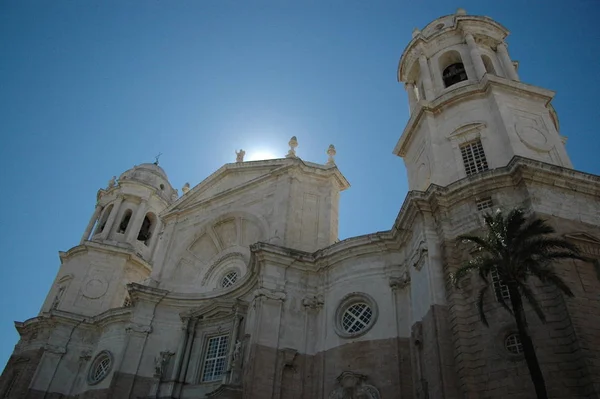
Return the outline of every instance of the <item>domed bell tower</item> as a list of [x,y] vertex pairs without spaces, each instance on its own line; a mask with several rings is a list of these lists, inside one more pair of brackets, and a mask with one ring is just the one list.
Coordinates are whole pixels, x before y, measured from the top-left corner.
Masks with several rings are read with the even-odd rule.
[[515,155],[565,167],[573,167],[564,147],[566,138],[560,136],[557,116],[550,102],[554,95],[552,91],[520,82],[517,71],[518,63],[511,60],[505,41],[509,31],[501,25],[488,17],[466,15],[465,10],[459,9],[456,14],[438,18],[421,30],[415,29],[411,41],[403,52],[398,69],[398,80],[404,83],[409,98],[410,118],[394,150],[395,154],[403,158],[408,172],[409,189],[424,191],[432,184],[444,186],[471,175],[507,165]]
[[106,189],[102,189],[98,191],[96,208],[80,242],[90,241],[114,245],[125,248],[130,248],[147,261],[151,258],[162,223],[157,215],[178,198],[177,191],[172,188],[163,169],[155,163],[138,165],[120,175],[117,183],[115,178],[111,179]]
[[96,315],[112,308],[130,305],[126,288],[127,284],[133,282],[141,283],[150,277],[152,269],[152,257],[158,241],[162,225],[159,214],[178,198],[177,191],[172,188],[163,169],[155,163],[136,166],[120,175],[118,182],[115,176],[109,182],[107,187],[98,191],[96,208],[86,228],[79,245],[66,252],[60,252],[61,265],[54,283],[41,310],[42,313],[57,310],[89,316]]

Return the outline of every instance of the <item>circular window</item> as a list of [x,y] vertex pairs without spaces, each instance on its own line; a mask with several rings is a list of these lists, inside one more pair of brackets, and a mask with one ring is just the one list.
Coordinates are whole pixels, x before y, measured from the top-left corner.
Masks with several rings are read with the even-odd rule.
[[506,350],[513,354],[517,355],[523,353],[523,348],[519,335],[516,333],[512,333],[505,338],[505,342],[504,343]]
[[362,335],[368,331],[374,324],[377,318],[378,314],[377,306],[374,300],[368,295],[361,293],[353,293],[344,297],[337,309],[335,317],[335,329],[337,334],[344,338],[350,338]]
[[88,385],[94,385],[102,381],[109,373],[111,369],[112,365],[112,358],[111,354],[107,351],[102,351],[97,355],[95,359],[92,363],[89,371],[88,380]]
[[231,271],[224,276],[221,282],[222,289],[223,288],[227,288],[231,286],[236,282],[238,275],[236,271]]

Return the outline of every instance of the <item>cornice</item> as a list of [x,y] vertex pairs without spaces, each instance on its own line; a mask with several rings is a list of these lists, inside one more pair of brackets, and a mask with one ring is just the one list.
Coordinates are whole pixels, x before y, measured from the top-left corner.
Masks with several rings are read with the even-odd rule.
[[516,156],[511,159],[507,166],[498,168],[470,176],[457,181],[445,187],[430,185],[426,191],[412,191],[408,193],[394,224],[395,230],[408,229],[413,223],[410,214],[418,210],[425,211],[431,211],[431,204],[435,202],[440,207],[449,207],[456,203],[475,196],[480,193],[504,187],[513,187],[524,183],[534,183],[557,187],[590,195],[600,197],[600,176],[538,161],[522,157]]
[[57,324],[76,326],[94,326],[103,327],[109,324],[117,322],[124,322],[130,319],[132,312],[132,308],[114,308],[106,311],[95,316],[86,316],[79,314],[54,309],[48,312],[45,312],[36,317],[28,319],[23,322],[15,322],[15,326],[20,335],[22,335],[32,329],[36,328],[53,327]]
[[431,101],[420,101],[412,112],[404,130],[392,153],[403,158],[404,157],[411,142],[415,131],[423,119],[425,114],[436,114],[442,111],[442,109],[454,103],[464,99],[488,93],[494,88],[510,91],[515,93],[531,95],[542,98],[547,106],[555,95],[553,91],[500,77],[487,73],[479,83],[468,84],[449,90]]
[[100,243],[93,241],[84,241],[84,243],[71,248],[67,252],[59,251],[59,257],[62,265],[67,259],[86,253],[91,250],[92,250],[122,257],[129,261],[142,267],[149,273],[152,271],[151,265],[142,258],[140,257],[131,249],[116,246],[108,244]]
[[[298,168],[305,174],[327,179],[333,178],[341,191],[349,188],[350,184],[335,165],[321,165],[304,161],[299,158],[286,158],[280,159],[226,164],[216,171],[162,212],[160,216],[166,221],[177,215],[183,215],[214,202],[218,202],[229,196],[239,194],[255,185],[283,174],[292,169]],[[229,174],[243,171],[248,169],[257,170],[264,170],[265,174],[237,186],[225,190],[215,194],[210,197],[194,202],[195,198]]]

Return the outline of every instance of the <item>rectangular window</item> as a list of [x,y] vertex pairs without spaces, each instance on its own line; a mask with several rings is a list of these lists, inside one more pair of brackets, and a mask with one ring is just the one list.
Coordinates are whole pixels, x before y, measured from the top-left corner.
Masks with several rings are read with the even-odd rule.
[[226,366],[228,350],[229,336],[227,335],[222,335],[220,336],[212,337],[207,340],[206,351],[202,376],[202,381],[207,382],[216,381],[222,378],[226,370]]
[[498,301],[501,297],[510,307],[510,293],[507,285],[503,283],[496,268],[491,269],[491,275],[493,287],[495,292],[496,298]]
[[488,170],[488,166],[481,142],[478,138],[477,140],[461,145],[460,149],[467,176],[471,175]]
[[482,211],[487,209],[491,209],[493,206],[493,202],[491,198],[492,197],[488,197],[477,201],[476,205],[478,211]]

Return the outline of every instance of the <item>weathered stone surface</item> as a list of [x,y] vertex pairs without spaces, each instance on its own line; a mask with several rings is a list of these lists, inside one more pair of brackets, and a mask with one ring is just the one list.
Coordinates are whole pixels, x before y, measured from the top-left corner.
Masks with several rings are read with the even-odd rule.
[[[481,232],[483,211],[522,206],[551,222],[560,234],[577,244],[586,256],[600,260],[600,177],[571,170],[548,90],[521,83],[503,42],[508,31],[486,17],[466,16],[464,10],[436,20],[414,35],[401,59],[399,77],[407,86],[412,115],[394,152],[405,158],[410,190],[390,230],[338,241],[339,193],[350,186],[335,164],[331,145],[326,165],[304,161],[295,155],[296,137],[286,158],[244,163],[241,150],[235,163],[225,165],[192,189],[187,183],[180,198],[158,164],[144,164],[130,169],[98,192],[98,203],[79,245],[60,255],[61,267],[38,317],[15,323],[21,338],[0,379],[0,394],[7,398],[151,398],[320,399],[345,397],[390,398],[532,398],[533,390],[524,359],[507,351],[504,339],[516,330],[513,321],[491,293],[484,301],[491,327],[482,326],[474,300],[481,282],[473,277],[457,289],[449,284],[449,274],[470,257],[468,248],[456,240],[460,234]],[[568,261],[557,265],[557,271],[576,295],[568,299],[553,288],[532,280],[532,288],[547,314],[547,324],[542,324],[529,307],[526,314],[551,398],[597,398],[600,394],[600,283],[590,263]],[[487,166],[468,174],[460,146],[480,139]],[[462,60],[467,79],[445,88],[444,68]]]

